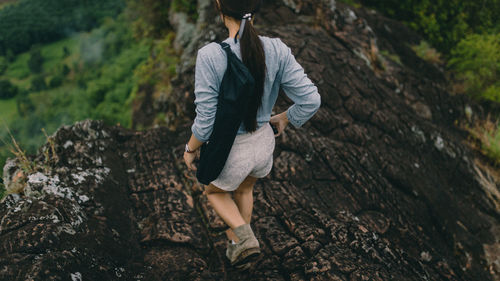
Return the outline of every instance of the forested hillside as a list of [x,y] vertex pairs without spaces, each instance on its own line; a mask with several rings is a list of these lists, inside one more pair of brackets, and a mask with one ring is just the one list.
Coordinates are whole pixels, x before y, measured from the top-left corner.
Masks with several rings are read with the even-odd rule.
[[107,0],[103,1],[95,0],[84,1],[72,0],[19,0],[13,5],[9,5],[3,8],[0,13],[0,55],[6,55],[10,56],[24,52],[30,49],[32,45],[39,43],[46,43],[70,36],[73,32],[86,31],[98,26],[102,23],[102,19],[108,16],[112,17],[118,14],[124,7],[126,1],[120,0]]
[[13,157],[13,136],[26,153],[35,153],[37,148],[47,140],[42,129],[49,135],[62,125],[69,124],[86,118],[101,119],[110,124],[119,123],[126,127],[131,126],[132,106],[137,80],[136,71],[147,59],[149,55],[150,43],[135,38],[131,27],[133,19],[124,12],[125,1],[110,0],[102,1],[19,1],[0,10],[0,59],[0,100],[1,122],[0,163],[2,167],[7,157]]
[[[172,117],[165,115],[165,110],[155,105],[162,101],[171,89],[170,80],[175,76],[180,50],[174,48],[175,34],[169,20],[169,13],[181,12],[187,14],[187,20],[192,22],[197,18],[196,1],[127,1],[117,0],[95,1],[21,1],[6,1],[0,8],[0,119],[0,167],[4,165],[6,158],[16,154],[15,141],[25,153],[32,154],[47,140],[45,133],[51,135],[58,127],[88,118],[104,120],[108,125],[119,124],[125,127],[141,129],[164,124]],[[0,183],[0,198],[3,188]]]

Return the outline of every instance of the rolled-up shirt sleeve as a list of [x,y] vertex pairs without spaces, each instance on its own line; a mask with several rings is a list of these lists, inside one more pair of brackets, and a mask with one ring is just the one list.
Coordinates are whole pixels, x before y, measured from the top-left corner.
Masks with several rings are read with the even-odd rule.
[[321,98],[317,88],[304,71],[303,67],[297,62],[289,47],[279,39],[281,43],[284,53],[282,61],[283,65],[282,66],[283,70],[281,78],[281,86],[286,95],[295,103],[289,107],[286,112],[289,122],[297,128],[301,127],[308,120],[317,112],[321,104]]
[[196,107],[196,116],[193,125],[191,126],[191,130],[194,135],[199,141],[203,142],[207,141],[212,133],[218,99],[219,85],[217,75],[212,65],[208,56],[200,49],[197,54],[195,69],[195,83],[194,90],[195,98],[194,103]]

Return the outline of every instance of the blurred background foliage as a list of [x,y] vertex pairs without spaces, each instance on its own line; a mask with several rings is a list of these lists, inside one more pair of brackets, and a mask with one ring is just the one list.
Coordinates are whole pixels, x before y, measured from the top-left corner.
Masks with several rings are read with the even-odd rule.
[[405,0],[401,1],[393,0],[382,1],[368,0],[360,0],[361,4],[377,9],[389,17],[403,22],[421,34],[426,40],[414,49],[419,55],[433,62],[441,62],[441,56],[448,61],[448,70],[454,71],[463,86],[463,91],[474,97],[488,99],[496,102],[500,101],[499,79],[500,69],[500,0],[483,0],[479,1],[471,0]]
[[500,32],[500,0],[404,0],[387,0],[383,1],[371,0],[360,0],[359,2],[366,6],[375,8],[389,17],[405,23],[412,28],[424,36],[431,45],[441,52],[447,54],[467,35],[473,33],[483,34],[488,33],[496,33]]
[[[187,12],[191,20],[196,20],[196,1],[188,0],[98,0],[0,0],[0,122],[0,168],[4,166],[7,157],[13,157],[13,136],[25,153],[34,154],[47,140],[41,129],[52,135],[61,125],[70,125],[77,121],[85,119],[100,119],[110,125],[118,124],[126,128],[131,128],[133,104],[142,95],[138,90],[141,84],[149,84],[160,90],[170,89],[170,79],[175,75],[179,54],[174,51],[171,43],[176,38],[168,19],[169,11]],[[3,197],[2,182],[0,177],[0,197]]]
[[88,0],[84,1],[74,0],[18,0],[13,4],[4,6],[0,13],[0,51],[0,55],[6,55],[9,49],[12,54],[18,54],[29,50],[33,44],[40,43],[48,43],[69,36],[75,32],[89,30],[102,24],[102,20],[108,16],[114,16],[118,13],[125,7],[125,3],[121,0]]
[[468,35],[463,39],[452,49],[449,64],[457,73],[460,80],[463,81],[465,91],[471,96],[488,99],[500,104],[500,33],[492,34],[487,33],[485,34],[472,34]]
[[[456,94],[467,94],[479,102],[488,102],[487,107],[496,106],[500,103],[500,0],[387,0],[383,1],[369,0],[359,0],[358,3],[368,7],[374,8],[389,17],[402,22],[419,33],[425,40],[412,48],[420,57],[434,64],[444,65],[450,80],[452,92]],[[499,122],[500,116],[493,116],[480,122],[464,125],[472,137],[479,141],[480,145],[476,145],[481,152],[492,160],[496,165],[500,164],[500,133]]]

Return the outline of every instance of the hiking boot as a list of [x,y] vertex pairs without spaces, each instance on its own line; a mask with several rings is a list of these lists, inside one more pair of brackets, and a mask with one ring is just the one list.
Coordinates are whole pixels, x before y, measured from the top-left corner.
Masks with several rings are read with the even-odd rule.
[[229,241],[227,245],[226,256],[230,261],[232,266],[239,268],[245,267],[245,264],[252,258],[256,256],[260,253],[260,247],[259,243],[254,234],[251,228],[250,224],[243,224],[233,229],[234,234],[240,239],[236,244],[233,244]]
[[[248,269],[251,265],[249,262],[252,257],[253,256],[248,256],[247,259],[235,264],[231,264],[236,268],[241,270],[245,270]],[[232,243],[230,239],[227,243],[226,257],[231,261],[231,256],[232,258],[233,254],[235,248],[235,244]]]

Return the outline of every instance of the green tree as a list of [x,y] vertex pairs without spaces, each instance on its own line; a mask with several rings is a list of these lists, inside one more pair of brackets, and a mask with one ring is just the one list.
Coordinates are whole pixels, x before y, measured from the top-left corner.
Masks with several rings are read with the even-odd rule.
[[36,45],[30,51],[30,57],[28,61],[28,66],[31,72],[34,73],[39,73],[42,71],[43,65],[43,57],[41,53],[41,49],[40,46]]
[[12,49],[8,48],[10,49],[7,49],[5,56],[7,60],[9,63],[14,61],[16,58],[15,54],[13,53]]
[[0,56],[0,75],[4,74],[8,67],[9,62],[8,61],[6,57],[4,57]]
[[21,91],[16,97],[16,104],[18,112],[18,114],[22,117],[29,116],[35,109],[35,107],[32,101],[29,96],[29,93],[26,91]]
[[43,75],[37,75],[32,79],[31,84],[31,90],[34,91],[39,91],[47,89],[47,85],[45,81],[45,79]]
[[459,78],[464,81],[466,92],[472,96],[485,98],[493,101],[500,102],[500,33],[494,34],[472,34],[466,37],[458,43],[456,47],[452,50],[452,57],[449,61],[449,65],[456,71]]
[[64,46],[63,49],[63,58],[65,58],[69,56],[70,54],[70,52],[67,46]]
[[62,67],[61,74],[64,76],[68,75],[70,73],[70,69],[65,63]]
[[9,99],[15,96],[18,92],[18,88],[9,81],[10,80],[2,79],[4,80],[0,80],[0,99]]
[[135,37],[142,38],[146,37],[161,38],[167,31],[172,29],[168,19],[168,13],[172,0],[144,0],[140,1],[134,0],[128,0],[127,5],[129,8],[130,17],[134,20],[133,28]]
[[49,84],[49,88],[55,88],[61,86],[63,82],[63,77],[61,75],[57,74],[50,79]]
[[485,0],[481,1],[469,0],[390,0],[383,1],[373,0],[360,0],[361,3],[376,8],[391,17],[404,22],[417,31],[424,35],[429,42],[440,51],[446,54],[463,38],[468,34],[489,32],[499,28],[500,20],[500,0]]

